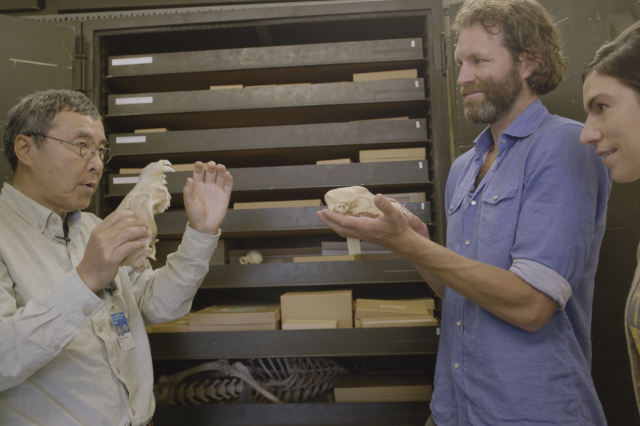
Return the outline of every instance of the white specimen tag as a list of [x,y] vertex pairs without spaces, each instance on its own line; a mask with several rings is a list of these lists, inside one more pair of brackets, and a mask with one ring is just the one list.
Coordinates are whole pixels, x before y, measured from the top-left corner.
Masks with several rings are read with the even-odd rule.
[[424,210],[424,203],[421,203],[421,209]]
[[411,43],[411,47],[415,47],[415,40],[412,40]]
[[117,334],[118,341],[122,351],[126,351],[135,348],[136,345],[125,315],[123,311],[118,312],[110,314],[115,333]]
[[124,143],[145,143],[146,141],[146,136],[130,136],[126,137],[116,137],[116,142],[117,144]]
[[419,86],[419,82],[417,81],[415,81],[415,87],[418,88]]
[[153,97],[133,97],[131,98],[118,98],[114,101],[116,105],[137,104],[144,104],[153,103]]
[[[419,162],[419,168],[422,169],[423,167],[422,162]],[[114,180],[115,182],[115,179]]]
[[113,184],[134,184],[138,182],[139,178],[139,176],[134,176],[136,177],[114,177],[113,180]]
[[416,121],[416,127],[419,128],[420,128],[420,124],[419,121]]
[[153,57],[136,57],[138,58],[133,58],[113,59],[112,62],[112,66],[132,65],[141,64],[146,64],[153,63]]

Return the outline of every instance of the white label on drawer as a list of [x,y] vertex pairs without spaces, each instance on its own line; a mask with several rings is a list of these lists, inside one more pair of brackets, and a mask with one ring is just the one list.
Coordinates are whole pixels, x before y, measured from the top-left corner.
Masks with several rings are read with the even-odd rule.
[[138,182],[139,178],[139,176],[134,176],[136,177],[114,177],[113,179],[113,183],[116,184],[134,184]]
[[153,63],[153,57],[138,57],[136,58],[113,59],[112,62],[112,66],[132,65],[141,64],[146,64]]
[[439,337],[440,333],[440,327],[437,327],[436,332],[436,333]]
[[415,47],[415,40],[412,40],[411,43],[411,47]]
[[233,313],[255,312],[257,311],[266,309],[266,307],[237,307],[235,308],[217,308],[211,309],[212,312]]
[[421,203],[421,209],[424,210],[424,203]]
[[402,309],[406,310],[407,308],[406,306],[398,305],[380,305],[381,308],[387,308],[398,309]]
[[117,144],[122,143],[145,143],[146,141],[146,136],[130,136],[126,137],[116,137],[116,142]]
[[133,98],[117,98],[115,101],[116,105],[135,104],[144,104],[153,103],[153,97],[137,97]]
[[416,127],[419,128],[420,128],[420,124],[419,121],[416,121]]
[[423,167],[421,160],[419,163],[419,168],[422,169]]
[[417,81],[415,81],[415,87],[419,87],[419,82]]

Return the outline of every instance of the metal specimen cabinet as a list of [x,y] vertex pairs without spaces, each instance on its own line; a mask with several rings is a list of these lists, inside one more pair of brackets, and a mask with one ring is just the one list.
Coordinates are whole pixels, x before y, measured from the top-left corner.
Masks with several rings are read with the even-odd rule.
[[[33,15],[31,24],[74,26],[76,43],[72,87],[87,94],[100,109],[114,158],[108,165],[91,209],[102,218],[113,211],[136,182],[136,174],[120,173],[120,168],[138,168],[163,158],[177,164],[211,159],[228,167],[235,179],[231,205],[238,202],[321,199],[328,189],[359,184],[383,194],[426,192],[426,200],[405,204],[428,225],[433,239],[444,244],[444,189],[451,162],[442,2],[429,0],[379,0],[261,4],[58,15]],[[149,334],[156,376],[173,373],[207,360],[285,357],[329,357],[346,366],[392,372],[413,366],[432,375],[439,334],[437,326],[404,328],[182,333],[153,333]],[[194,301],[195,310],[222,300],[279,302],[279,295],[291,290],[352,289],[355,298],[409,299],[434,295],[410,263],[400,258],[351,262],[236,264],[213,265]],[[430,411],[427,402],[359,403],[314,402],[310,403],[158,406],[154,424],[213,424],[223,426],[286,425],[424,425]],[[229,210],[222,227],[222,240],[234,250],[318,247],[322,241],[343,241],[314,216],[319,207],[288,209]],[[181,239],[187,220],[180,194],[190,172],[178,172],[167,177],[172,209],[156,217],[160,241]],[[358,163],[359,150],[425,147],[427,159],[414,161]],[[354,82],[352,74],[417,69],[417,78]],[[352,163],[317,165],[316,161],[350,157]],[[225,90],[210,90],[210,86],[243,85]],[[170,131],[140,133],[135,130],[165,128]]]

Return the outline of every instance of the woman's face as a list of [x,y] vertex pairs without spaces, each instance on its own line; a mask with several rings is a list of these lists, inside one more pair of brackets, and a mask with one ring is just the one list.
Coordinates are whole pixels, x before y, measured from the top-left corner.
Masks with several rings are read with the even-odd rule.
[[597,154],[603,158],[603,164],[611,170],[614,181],[621,183],[631,182],[640,179],[640,95],[633,89],[623,84],[616,78],[592,72],[586,78],[583,89],[584,105],[588,115],[580,140],[584,145],[595,145]]

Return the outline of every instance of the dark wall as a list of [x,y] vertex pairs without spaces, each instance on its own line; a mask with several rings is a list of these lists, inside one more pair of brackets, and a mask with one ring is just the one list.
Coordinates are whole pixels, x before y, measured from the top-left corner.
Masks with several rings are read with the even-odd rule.
[[[636,265],[635,253],[640,239],[640,212],[637,208],[640,200],[640,182],[624,185],[614,184],[609,203],[607,231],[602,245],[595,290],[592,328],[593,358],[592,371],[595,384],[610,425],[639,426],[640,422],[631,381],[629,361],[626,347],[624,323],[624,307]],[[539,0],[554,16],[562,32],[565,43],[563,50],[568,59],[566,79],[557,90],[541,98],[550,112],[583,122],[586,117],[582,102],[582,72],[599,47],[608,40],[622,27],[640,18],[640,5],[632,0]],[[471,124],[464,118],[459,92],[456,92],[456,150],[458,155],[469,150],[475,138],[485,126]],[[451,4],[451,18],[455,15],[461,3]],[[459,73],[455,70],[454,82]]]

